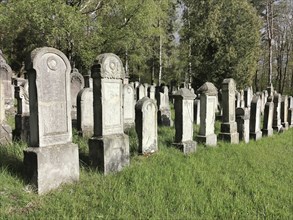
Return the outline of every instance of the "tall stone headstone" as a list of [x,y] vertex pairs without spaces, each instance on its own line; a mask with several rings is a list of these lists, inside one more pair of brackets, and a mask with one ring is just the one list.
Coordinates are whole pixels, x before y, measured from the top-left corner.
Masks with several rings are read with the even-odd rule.
[[85,137],[91,137],[93,134],[94,121],[93,110],[93,89],[91,88],[84,88],[78,93],[77,98],[77,130],[80,136]]
[[38,193],[42,194],[56,188],[62,184],[79,180],[79,161],[78,146],[72,143],[71,113],[70,74],[71,69],[69,61],[65,55],[57,49],[46,47],[34,49],[31,54],[30,58],[26,66],[28,75],[29,89],[30,123],[30,140],[29,147],[24,152],[24,163],[27,175],[31,182],[36,188]]
[[249,143],[249,139],[250,127],[249,129],[250,123],[250,111],[249,109],[244,107],[239,107],[241,108],[236,108],[236,114],[237,130],[239,134],[239,140],[241,140],[245,142],[245,143]]
[[138,136],[139,144],[139,153],[144,154],[148,154],[156,152],[158,150],[158,146],[157,123],[157,108],[155,100],[153,100],[147,97],[144,97],[144,98],[140,100],[136,103],[135,110],[135,123],[136,131]]
[[156,101],[155,96],[155,86],[153,85],[151,85],[148,90],[148,97],[153,100]]
[[195,97],[195,95],[189,90],[185,88],[180,88],[174,96],[175,100],[175,105],[174,103],[175,111],[175,141],[174,145],[181,150],[185,154],[191,153],[196,151],[196,147],[197,143],[193,140],[193,101]]
[[244,90],[240,90],[240,107],[243,108],[245,107],[244,92]]
[[265,136],[272,136],[273,134],[273,129],[272,127],[273,121],[274,103],[270,100],[266,102],[264,109],[263,127],[262,132],[264,137]]
[[145,92],[145,88],[144,85],[140,84],[142,85],[140,85],[136,88],[137,100],[137,101],[141,99],[146,96]]
[[262,133],[260,129],[261,115],[261,100],[259,96],[260,95],[254,95],[251,103],[250,118],[250,138],[255,139],[253,140],[258,140],[262,138]]
[[129,150],[129,140],[128,136],[124,134],[123,100],[123,84],[122,84],[125,74],[122,63],[119,57],[111,53],[106,53],[98,56],[95,61],[92,67],[93,88],[94,98],[94,135],[89,141],[89,154],[90,160],[93,166],[98,168],[98,170],[105,174],[122,170],[126,166],[129,164],[129,159],[130,155]]
[[135,101],[133,97],[134,97],[134,88],[129,84],[125,84],[123,87],[123,98],[124,122],[124,129],[127,129],[133,127],[135,123]]
[[13,107],[14,105],[14,87],[12,83],[12,70],[10,66],[7,63],[3,56],[2,52],[0,52],[0,73],[2,80],[3,90],[4,104],[5,110],[7,110]]
[[217,144],[217,137],[215,133],[215,111],[217,103],[217,89],[212,83],[208,82],[207,82],[201,86],[197,91],[200,95],[200,129],[199,134],[197,137],[198,142],[200,142],[204,143],[209,146],[216,146]]
[[285,95],[280,98],[282,98],[281,103],[281,123],[283,127],[284,130],[288,130],[289,126],[288,119],[288,97],[289,96]]
[[235,96],[236,86],[235,81],[231,78],[227,78],[229,79],[224,79],[222,85],[222,101],[223,113],[221,127],[221,132],[219,135],[219,139],[227,141],[231,143],[239,143],[239,135],[237,131],[237,127],[235,111]]
[[77,118],[77,96],[80,91],[84,88],[84,79],[83,77],[75,67],[70,74],[71,80],[70,86],[71,96],[71,114],[72,120],[76,120]]
[[241,96],[240,92],[236,91],[236,95],[235,99],[236,97],[235,104],[236,108],[239,108],[240,106],[241,100]]
[[281,123],[281,95],[276,92],[273,97],[274,106],[273,121],[273,129],[277,131],[278,132],[282,131],[283,129]]
[[30,116],[29,109],[29,100],[28,81],[26,80],[19,85],[15,87],[15,97],[17,101],[17,112],[15,116],[15,129],[13,132],[13,139],[16,140],[20,140],[26,142],[30,141],[29,140],[29,130],[30,132],[29,125],[29,114]]
[[288,119],[289,127],[292,128],[293,126],[293,97],[291,96],[289,96],[288,99]]

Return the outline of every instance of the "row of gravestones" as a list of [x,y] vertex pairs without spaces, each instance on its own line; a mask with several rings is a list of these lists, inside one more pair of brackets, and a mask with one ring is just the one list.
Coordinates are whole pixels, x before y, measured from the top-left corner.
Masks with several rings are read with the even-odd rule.
[[[145,85],[123,84],[125,76],[121,60],[115,54],[103,54],[97,57],[91,71],[93,88],[86,88],[78,92],[77,105],[77,121],[88,113],[93,115],[85,120],[93,121],[92,136],[89,140],[89,156],[92,164],[104,173],[121,170],[125,166],[129,164],[129,141],[128,136],[124,134],[124,123],[130,118],[136,122],[127,121],[134,124],[138,135],[140,152],[146,154],[157,151],[157,118],[167,110],[166,117],[170,120],[167,124],[171,125],[168,91],[167,87],[159,88]],[[77,181],[79,177],[79,165],[78,146],[72,143],[72,109],[70,81],[71,68],[68,60],[63,53],[53,48],[40,48],[33,51],[26,66],[28,78],[28,83],[21,84],[23,88],[28,89],[28,96],[23,98],[29,100],[29,125],[30,147],[24,151],[24,163],[27,175],[40,194],[55,188],[63,183]],[[185,153],[195,152],[197,143],[193,140],[194,109],[195,95],[190,89],[182,88],[173,95],[175,111],[175,145]],[[239,134],[247,132],[246,121],[235,120],[238,110],[235,111],[235,96],[236,86],[233,79],[224,79],[222,87],[222,120],[220,138],[236,144],[239,140]],[[215,114],[218,105],[217,90],[212,83],[207,82],[196,91],[200,94],[200,131],[197,140],[208,145],[215,146],[217,142],[217,137],[214,132]],[[250,110],[250,133],[257,136],[260,117],[259,97],[257,94],[252,100]],[[21,86],[16,92],[16,97],[23,97]],[[85,101],[84,93],[90,94],[89,101]],[[26,111],[20,103],[18,107],[22,112]],[[139,96],[140,92],[144,91],[144,96]],[[135,114],[132,113],[135,105]],[[136,104],[134,96],[137,100]]]

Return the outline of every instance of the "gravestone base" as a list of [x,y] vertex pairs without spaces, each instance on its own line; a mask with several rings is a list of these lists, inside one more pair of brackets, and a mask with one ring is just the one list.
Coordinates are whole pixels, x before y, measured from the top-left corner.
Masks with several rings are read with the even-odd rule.
[[7,144],[12,142],[12,131],[11,127],[7,124],[3,122],[3,124],[0,124],[0,144]]
[[78,135],[82,137],[89,138],[93,136],[93,128],[86,128],[81,131],[78,131]]
[[217,145],[217,135],[215,134],[210,134],[212,135],[204,136],[199,135],[198,134],[197,139],[199,143],[203,143],[208,146],[213,146],[213,147]]
[[262,135],[265,136],[272,136],[273,134],[273,129],[262,129]]
[[184,141],[186,142],[178,143],[173,143],[174,146],[185,154],[187,154],[194,153],[196,150],[197,142],[193,141]]
[[283,126],[281,125],[279,126],[275,126],[271,127],[274,128],[272,129],[278,132],[283,132]]
[[129,142],[129,137],[124,134],[119,134],[115,135],[111,135],[100,137],[92,137],[89,141],[89,155],[92,166],[98,168],[99,171],[106,174],[113,172],[121,171],[125,166],[129,165],[130,161]]
[[172,127],[174,124],[173,120],[171,118],[171,112],[168,110],[159,110],[158,113],[158,124],[164,126]]
[[260,131],[254,133],[250,133],[250,138],[255,140],[256,141],[262,138],[262,132]]
[[237,133],[237,124],[236,122],[232,122],[230,123],[222,123],[221,126],[221,133],[219,135],[219,139],[222,140],[227,141],[233,144],[238,144],[239,142],[239,133]]
[[13,132],[13,140],[18,140],[16,141],[22,140],[20,141],[28,142],[29,140],[29,130],[30,132],[29,125],[29,115],[24,115],[19,114],[15,115],[15,130]]
[[239,133],[220,133],[219,135],[219,139],[225,141],[230,142],[232,144],[238,144],[239,142]]
[[284,130],[288,130],[289,128],[289,123],[288,122],[284,122],[282,123],[283,129]]
[[48,192],[58,187],[62,184],[75,182],[79,180],[79,159],[78,146],[77,144],[69,143],[70,144],[55,145],[44,147],[30,147],[24,150],[24,164],[26,173],[31,183],[35,188],[38,194],[43,194]]

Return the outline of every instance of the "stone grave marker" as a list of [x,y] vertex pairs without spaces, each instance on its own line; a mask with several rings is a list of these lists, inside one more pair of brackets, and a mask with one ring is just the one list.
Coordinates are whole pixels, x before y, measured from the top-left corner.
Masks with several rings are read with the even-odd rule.
[[277,131],[278,132],[282,131],[283,129],[281,123],[281,95],[276,92],[275,93],[273,97],[274,106],[273,121],[273,129]]
[[283,127],[284,130],[288,130],[289,126],[288,119],[288,97],[289,96],[285,95],[280,98],[282,98],[281,103],[281,123]]
[[239,134],[239,140],[241,140],[245,142],[245,143],[249,143],[250,123],[250,111],[249,109],[244,107],[239,107],[241,108],[236,108],[236,114],[237,130]]
[[134,88],[129,84],[125,84],[123,87],[123,101],[124,119],[124,129],[128,129],[134,126],[135,120],[135,101],[133,97],[134,97]]
[[259,95],[254,95],[251,103],[250,118],[250,138],[255,139],[253,140],[258,140],[262,138],[262,133],[260,129],[261,115],[261,100]]
[[24,152],[24,162],[26,173],[31,182],[35,187],[38,193],[42,194],[58,187],[62,184],[71,182],[78,181],[79,177],[79,161],[78,146],[72,143],[71,110],[70,79],[70,73],[71,67],[68,59],[62,52],[56,49],[48,47],[44,47],[33,50],[26,66],[28,75],[29,88],[30,126],[30,140],[29,147]]
[[273,121],[274,103],[273,104],[272,100],[268,100],[265,105],[264,110],[263,128],[262,130],[263,136],[272,136],[273,134],[273,129],[272,127]]

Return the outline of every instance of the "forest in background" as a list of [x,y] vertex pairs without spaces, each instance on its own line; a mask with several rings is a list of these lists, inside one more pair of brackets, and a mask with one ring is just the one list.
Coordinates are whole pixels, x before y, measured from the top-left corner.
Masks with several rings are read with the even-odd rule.
[[25,60],[32,50],[38,47],[49,46],[57,48],[66,54],[74,68],[78,68],[81,73],[85,74],[89,71],[93,61],[98,54],[109,52],[117,54],[123,61],[125,69],[131,80],[160,84],[168,84],[172,81],[179,85],[183,82],[190,84],[196,89],[207,81],[213,82],[218,88],[224,78],[232,77],[236,80],[238,89],[252,84],[255,90],[262,91],[271,82],[279,93],[293,94],[293,1],[287,0],[146,0],[0,0],[0,48],[17,76],[22,74]]

